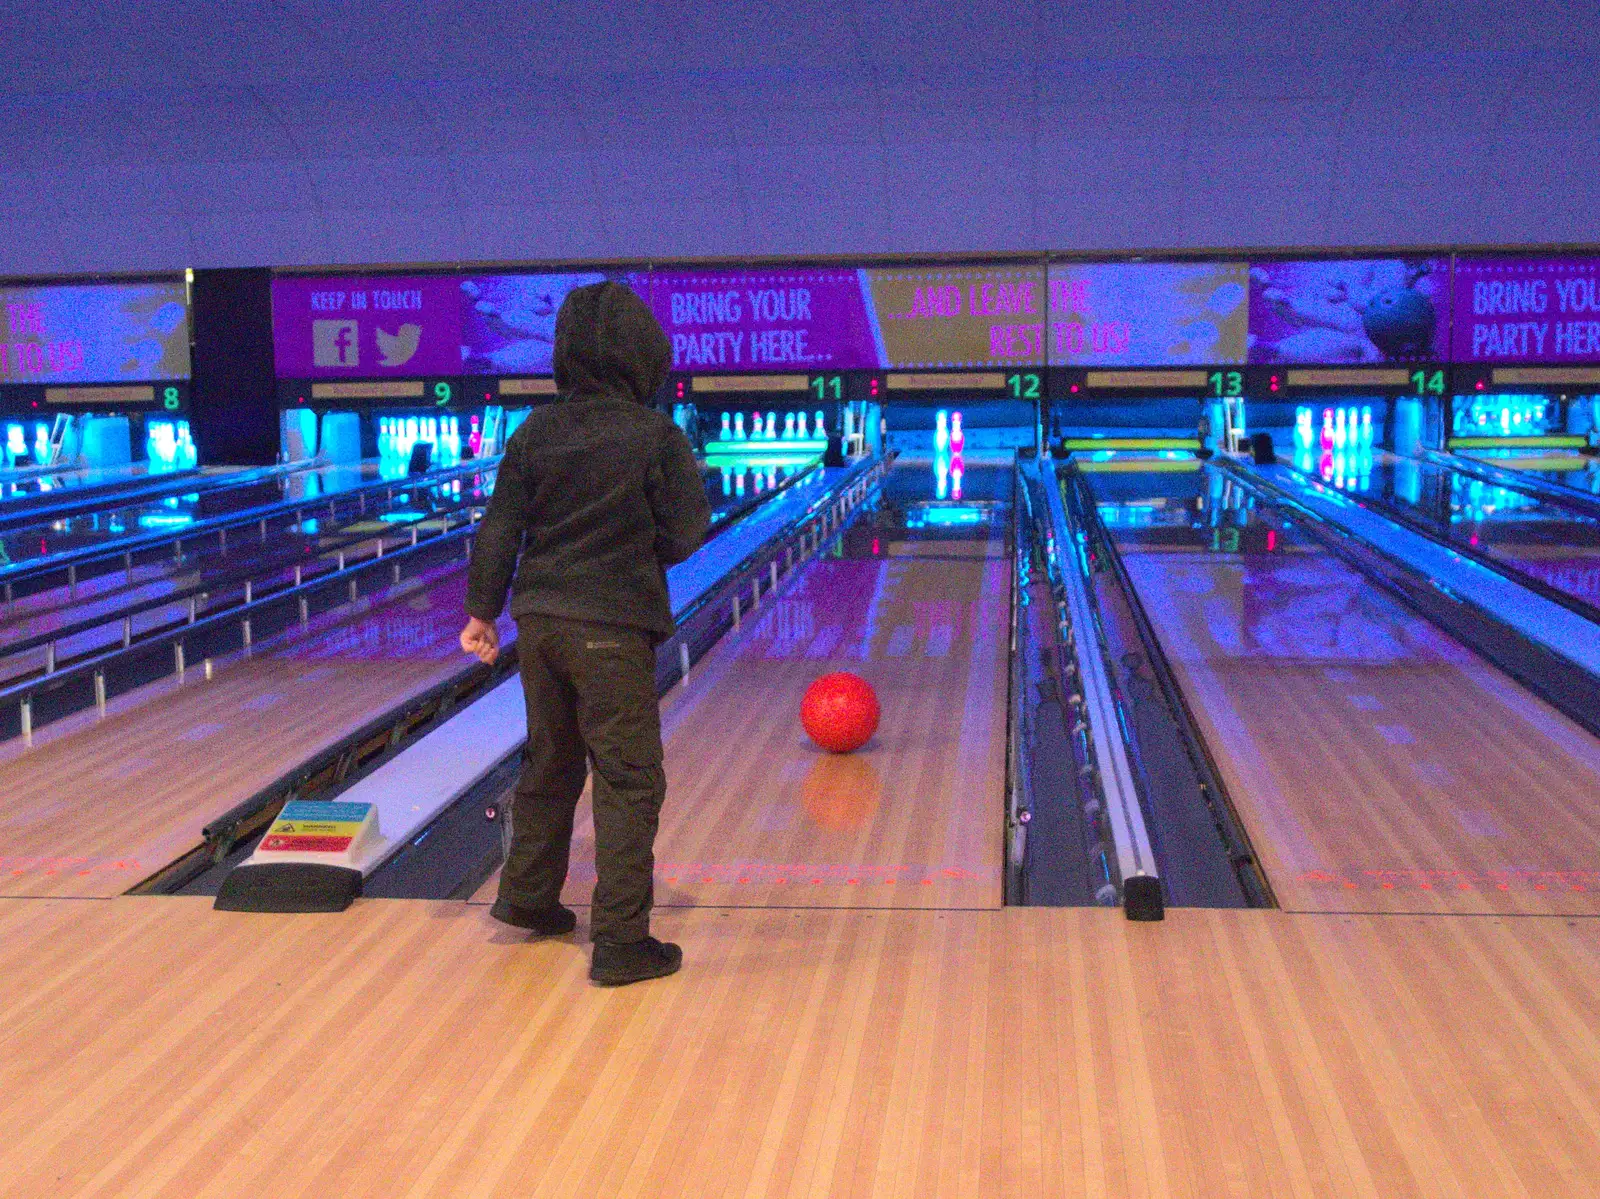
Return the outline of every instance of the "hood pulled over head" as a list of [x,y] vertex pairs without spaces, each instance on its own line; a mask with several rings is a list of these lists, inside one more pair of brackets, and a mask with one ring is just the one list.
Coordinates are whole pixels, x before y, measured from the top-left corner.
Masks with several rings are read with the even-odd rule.
[[608,281],[576,288],[566,295],[557,315],[553,351],[553,368],[558,391],[564,396],[611,395],[648,403],[665,378],[671,362],[670,344],[658,321],[643,300],[625,284]]

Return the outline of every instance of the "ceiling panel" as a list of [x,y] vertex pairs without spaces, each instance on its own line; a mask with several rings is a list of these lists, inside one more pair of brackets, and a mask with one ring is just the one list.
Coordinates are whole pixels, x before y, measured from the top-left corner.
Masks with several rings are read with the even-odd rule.
[[12,236],[0,245],[0,271],[374,257],[598,254],[825,253],[864,250],[1123,246],[1462,236],[1514,242],[1593,235],[1600,222],[1600,82],[1597,22],[1562,0],[1427,5],[1418,0],[1373,0],[1356,8],[1274,0],[1168,0],[1163,4],[868,0],[690,3],[660,1],[514,5],[466,0],[426,6],[364,0],[125,0],[78,7],[79,19],[42,21],[14,6],[0,13],[0,160]]

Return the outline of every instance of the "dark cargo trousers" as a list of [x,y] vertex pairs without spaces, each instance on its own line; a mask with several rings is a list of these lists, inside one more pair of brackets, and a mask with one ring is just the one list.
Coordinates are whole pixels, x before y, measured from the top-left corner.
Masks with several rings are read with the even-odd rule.
[[575,810],[590,766],[593,771],[592,795],[597,873],[591,912],[591,936],[597,941],[627,944],[647,937],[653,898],[654,843],[665,786],[653,643],[648,633],[638,629],[537,616],[519,619],[517,642],[527,710],[528,741],[512,807],[506,858],[499,890],[500,898],[519,907],[543,910],[557,905],[567,875]]

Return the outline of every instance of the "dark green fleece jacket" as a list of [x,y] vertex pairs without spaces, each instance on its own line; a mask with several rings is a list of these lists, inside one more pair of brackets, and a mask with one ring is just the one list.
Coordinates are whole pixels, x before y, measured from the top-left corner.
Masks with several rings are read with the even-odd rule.
[[704,540],[711,512],[690,443],[670,419],[649,405],[670,366],[670,344],[647,305],[623,283],[607,282],[574,289],[558,311],[552,355],[559,400],[533,411],[509,439],[491,500],[473,547],[466,608],[471,616],[490,621],[499,616],[510,589],[512,616],[543,615],[637,627],[664,639],[674,628],[664,568],[688,557]]

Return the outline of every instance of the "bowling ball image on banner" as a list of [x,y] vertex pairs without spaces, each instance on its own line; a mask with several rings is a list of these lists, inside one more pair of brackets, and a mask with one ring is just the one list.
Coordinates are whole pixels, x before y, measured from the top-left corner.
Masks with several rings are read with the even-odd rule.
[[880,713],[878,699],[871,685],[857,675],[847,672],[834,672],[816,679],[807,690],[801,704],[801,722],[807,734],[817,746],[831,753],[849,753],[866,744],[877,729]]
[[1424,358],[1432,351],[1437,328],[1437,313],[1431,299],[1410,287],[1394,287],[1380,292],[1370,300],[1362,318],[1367,337],[1390,360],[1406,360]]

